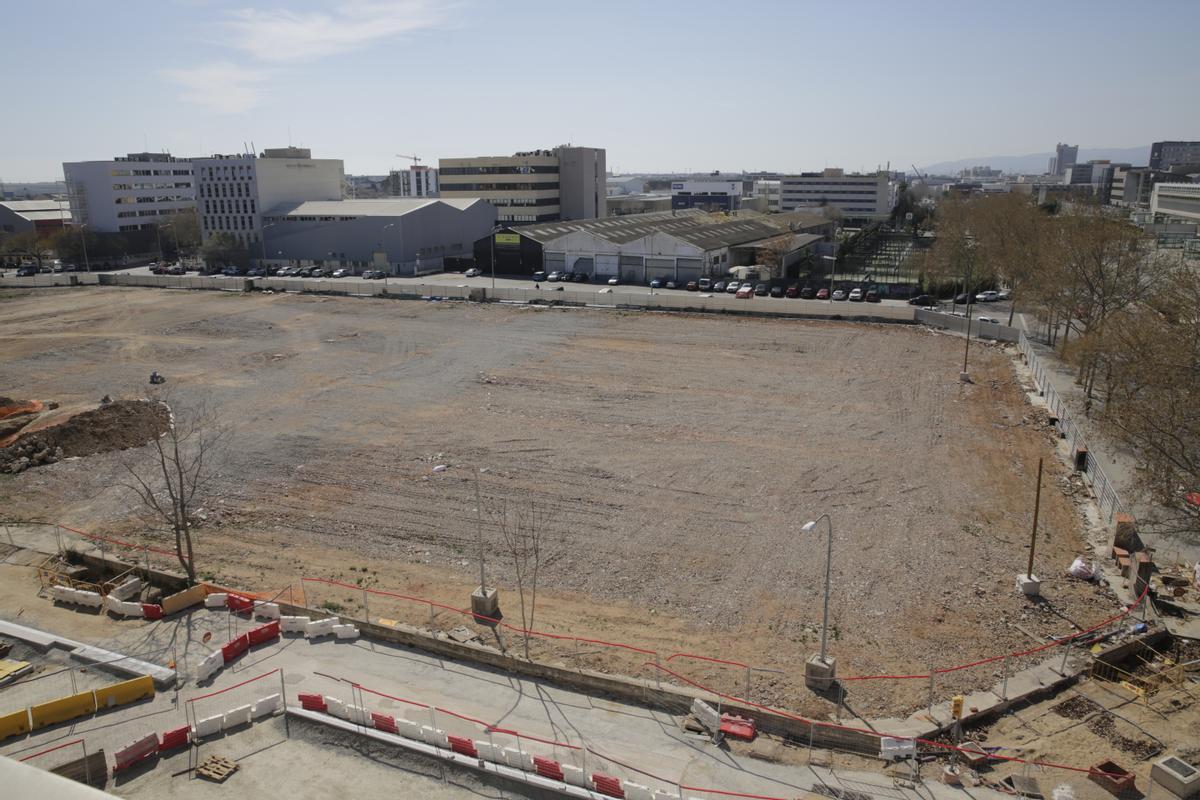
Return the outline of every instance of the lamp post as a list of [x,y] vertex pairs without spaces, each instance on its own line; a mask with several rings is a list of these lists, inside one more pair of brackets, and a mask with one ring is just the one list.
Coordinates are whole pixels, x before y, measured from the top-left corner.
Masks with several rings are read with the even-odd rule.
[[836,679],[836,659],[827,657],[827,645],[831,580],[832,549],[833,533],[831,518],[828,514],[822,514],[817,520],[809,521],[802,526],[801,532],[807,534],[813,531],[821,519],[825,520],[828,532],[823,615],[820,654],[807,660],[805,673],[806,685],[810,688],[818,690],[827,690]]
[[833,295],[834,273],[836,265],[836,256],[822,256],[822,260],[826,261],[829,269],[829,296],[827,299],[831,305],[833,301]]
[[276,223],[270,223],[266,225],[263,225],[260,231],[261,264],[261,266],[265,273],[267,269],[266,260],[267,262],[267,255],[265,243],[265,231],[267,228],[275,226]]
[[[383,249],[383,245],[382,240],[384,231],[397,226],[397,223],[389,223],[381,228],[381,240],[378,246],[380,252],[384,252],[386,260],[386,253]],[[399,262],[403,265],[404,254],[403,250],[402,227],[397,231],[400,236],[401,261]],[[390,271],[390,263],[389,269],[384,271],[384,292],[386,293],[388,271]]]

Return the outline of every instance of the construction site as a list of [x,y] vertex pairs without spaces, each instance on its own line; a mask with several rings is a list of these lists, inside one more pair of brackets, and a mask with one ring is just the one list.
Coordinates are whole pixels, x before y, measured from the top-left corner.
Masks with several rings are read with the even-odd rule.
[[[296,794],[316,780],[335,790],[356,769],[364,786],[421,796],[834,797],[1025,796],[1032,800],[1146,796],[1169,784],[1184,798],[1200,742],[1199,645],[1188,633],[1200,594],[1184,564],[1153,564],[1131,520],[1080,465],[1059,411],[1046,405],[1026,354],[1010,344],[970,341],[968,380],[963,380],[963,337],[912,325],[306,295],[92,287],[5,292],[0,317],[0,589],[9,673],[0,674],[0,754],[75,775],[123,796],[211,796],[218,786],[268,793],[285,763]],[[184,419],[203,419],[214,433],[210,475],[190,512],[197,585],[188,587],[171,532],[153,521],[130,478],[155,458],[155,444]],[[824,646],[836,660],[836,679],[815,689],[805,663]],[[498,609],[480,614],[471,597],[481,584],[496,590]],[[101,663],[123,665],[121,689],[112,686]]]

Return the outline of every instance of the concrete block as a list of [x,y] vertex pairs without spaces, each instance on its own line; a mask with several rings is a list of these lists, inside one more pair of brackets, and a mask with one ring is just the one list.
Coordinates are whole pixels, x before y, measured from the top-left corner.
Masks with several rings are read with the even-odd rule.
[[357,639],[359,635],[359,631],[354,625],[345,624],[343,625],[336,625],[332,627],[332,631],[337,639],[342,640],[350,640]]
[[712,734],[716,734],[720,727],[720,714],[707,703],[697,698],[693,700],[691,707],[691,712]]
[[498,590],[494,588],[488,588],[485,593],[482,587],[476,587],[471,596],[471,609],[474,614],[494,619],[498,616],[499,605]]
[[1016,576],[1016,589],[1027,596],[1034,597],[1040,596],[1040,590],[1041,580],[1035,575],[1031,576],[1023,573]]
[[411,740],[418,741],[422,741],[421,734],[421,727],[418,723],[402,718],[397,718],[396,723],[398,735]]
[[225,608],[227,605],[227,593],[211,593],[206,596],[204,603],[206,608]]
[[532,756],[528,753],[524,753],[512,748],[504,748],[504,755],[507,766],[525,771],[533,771],[533,763]]
[[369,711],[362,706],[354,705],[347,705],[346,709],[349,721],[358,725],[373,726],[372,719]]
[[252,705],[246,704],[232,709],[226,712],[223,716],[223,721],[222,725],[223,729],[227,731],[242,725],[250,724],[252,717]]
[[653,800],[653,794],[649,787],[628,781],[622,781],[622,786],[624,790],[626,800]]
[[827,655],[823,661],[818,653],[807,660],[805,666],[805,682],[807,687],[819,691],[828,690],[836,680],[836,659]]
[[427,726],[421,726],[420,732],[421,740],[428,744],[445,749],[449,748],[448,737],[444,731]]
[[121,600],[127,600],[132,597],[136,596],[140,593],[142,584],[139,578],[133,577],[111,590],[110,596],[115,596]]
[[349,720],[349,712],[345,703],[339,699],[326,696],[325,700],[327,707],[327,712],[336,717]]
[[193,727],[193,739],[214,735],[221,731],[224,718],[222,713],[217,715],[198,720]]
[[338,618],[328,618],[309,622],[305,628],[305,636],[310,639],[317,638],[326,635],[332,635],[334,632],[333,628],[339,624]]
[[475,745],[477,751],[480,759],[490,762],[504,764],[503,748],[488,742],[476,740]]
[[1191,764],[1176,756],[1168,756],[1154,761],[1151,771],[1151,779],[1167,790],[1183,800],[1200,795],[1200,765]]
[[281,616],[278,604],[274,603],[264,603],[255,601],[254,612],[255,616],[264,619],[280,619]]
[[308,625],[311,621],[309,617],[305,616],[280,616],[281,630],[284,633],[304,633]]
[[[560,765],[563,773],[565,783],[582,788],[588,788],[588,782],[586,773],[579,767],[565,763]],[[676,800],[675,796],[671,796]]]
[[273,714],[281,707],[282,699],[280,693],[275,693],[259,699],[254,703],[252,711],[252,717],[256,719]]

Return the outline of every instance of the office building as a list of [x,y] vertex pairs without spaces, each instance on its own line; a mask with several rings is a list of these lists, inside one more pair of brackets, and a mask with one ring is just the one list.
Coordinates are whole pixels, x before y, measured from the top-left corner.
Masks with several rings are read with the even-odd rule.
[[173,215],[191,210],[195,205],[193,165],[189,160],[176,158],[163,153],[133,153],[106,161],[64,162],[63,169],[72,219],[95,232],[104,233],[126,232],[147,229],[168,222]]
[[1152,143],[1149,164],[1150,169],[1167,170],[1176,167],[1200,165],[1200,141],[1163,141]]
[[869,222],[887,219],[898,201],[899,185],[886,171],[872,174],[848,174],[838,168],[831,168],[819,173],[806,173],[782,176],[780,183],[780,209],[784,212],[822,207],[834,209],[848,222]]
[[1153,214],[1174,218],[1189,222],[1200,222],[1200,183],[1163,183],[1155,184],[1152,191],[1150,208]]
[[391,195],[398,197],[427,198],[439,196],[438,170],[430,166],[414,165],[406,170],[392,170],[389,175],[388,182],[388,190]]
[[1078,145],[1069,145],[1059,142],[1056,146],[1055,155],[1050,159],[1048,173],[1051,175],[1062,176],[1076,163],[1078,152]]
[[671,185],[671,208],[678,210],[697,208],[706,211],[734,211],[739,210],[743,192],[743,184],[741,180],[733,180],[713,178],[678,181],[673,181]]
[[441,197],[447,199],[480,198],[496,206],[501,223],[518,224],[603,217],[607,215],[605,149],[563,146],[551,149],[522,152],[509,156],[440,159],[438,174]]
[[781,209],[781,181],[777,179],[755,179],[753,182],[753,196],[758,197],[765,198],[766,208],[767,212],[778,213]]
[[68,201],[47,199],[45,200],[0,200],[0,232],[7,234],[16,234],[36,232],[40,237],[61,229],[71,221],[71,209]]
[[496,223],[496,209],[487,202],[475,198],[456,200],[426,198],[398,198],[386,199],[280,202],[263,212],[264,226],[263,260],[267,266],[318,266],[330,269],[347,268],[358,274],[365,269],[377,269],[393,275],[412,275],[439,271],[450,261],[471,259],[474,241],[487,236]]
[[655,193],[629,193],[631,194],[611,195],[607,198],[607,210],[609,216],[625,216],[633,214],[642,214],[671,210],[671,196],[667,194]]
[[253,154],[217,155],[193,160],[196,182],[196,205],[203,242],[218,233],[228,233],[253,251],[261,249],[263,242],[263,212],[281,204],[309,201],[333,201],[342,199],[345,176],[342,159],[312,159],[309,149],[289,148],[264,150],[259,156]]

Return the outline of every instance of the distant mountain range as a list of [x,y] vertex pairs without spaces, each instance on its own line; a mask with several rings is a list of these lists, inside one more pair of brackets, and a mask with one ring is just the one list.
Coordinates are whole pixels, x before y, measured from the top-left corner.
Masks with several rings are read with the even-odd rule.
[[[1006,173],[1039,174],[1047,170],[1049,159],[1053,156],[1053,152],[1044,152],[1025,155],[994,155],[940,162],[921,167],[921,172],[927,174],[955,175],[961,170],[976,166],[988,166],[994,169],[1000,169]],[[1129,148],[1080,148],[1077,160],[1080,164],[1092,160],[1110,160],[1118,163],[1127,162],[1135,166],[1144,166],[1148,164],[1150,145]]]

